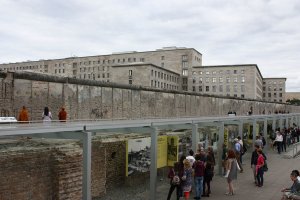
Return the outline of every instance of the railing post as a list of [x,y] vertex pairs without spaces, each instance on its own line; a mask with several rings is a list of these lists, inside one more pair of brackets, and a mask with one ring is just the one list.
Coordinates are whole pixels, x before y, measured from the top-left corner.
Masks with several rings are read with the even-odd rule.
[[157,172],[157,143],[158,133],[157,128],[152,126],[151,139],[151,143],[150,154],[151,158],[150,171],[150,200],[156,200],[156,190]]
[[199,124],[192,124],[192,148],[194,152],[196,152],[198,147],[198,145],[197,145],[199,141],[198,125]]
[[219,122],[219,131],[218,136],[219,134],[218,149],[217,147],[218,151],[218,169],[219,175],[222,175],[222,158],[224,138],[224,122]]
[[83,135],[83,183],[82,187],[83,191],[83,199],[86,200],[91,200],[91,145],[92,147],[91,140],[92,136],[91,132],[84,132]]

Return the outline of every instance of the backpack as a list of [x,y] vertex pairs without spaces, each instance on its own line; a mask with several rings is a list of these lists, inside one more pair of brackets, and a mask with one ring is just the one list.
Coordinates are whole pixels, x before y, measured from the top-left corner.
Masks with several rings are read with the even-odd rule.
[[264,147],[266,145],[266,141],[264,137],[262,137],[262,142]]
[[180,179],[178,175],[175,175],[172,179],[172,184],[175,185],[179,185],[180,183]]
[[204,176],[204,173],[205,169],[204,162],[200,161],[196,161],[194,165],[194,174],[200,176]]

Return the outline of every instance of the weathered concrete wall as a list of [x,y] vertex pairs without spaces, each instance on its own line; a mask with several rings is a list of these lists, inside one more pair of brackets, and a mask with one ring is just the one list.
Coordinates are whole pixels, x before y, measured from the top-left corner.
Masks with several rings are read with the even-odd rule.
[[300,111],[300,107],[279,103],[257,101],[249,99],[242,99],[226,97],[202,95],[193,93],[183,93],[171,91],[164,91],[134,86],[117,85],[117,84],[57,77],[36,74],[16,73],[2,73],[0,76],[1,89],[0,104],[1,116],[17,116],[20,109],[23,105],[27,106],[32,120],[41,120],[42,111],[45,106],[49,107],[55,120],[58,118],[58,113],[61,106],[65,106],[68,113],[68,119],[116,119],[123,118],[130,119],[159,117],[157,118],[174,117],[221,116],[226,114],[230,111],[234,111],[239,115],[245,115],[251,106],[253,109],[253,114],[269,114],[281,111],[285,111],[291,113]]

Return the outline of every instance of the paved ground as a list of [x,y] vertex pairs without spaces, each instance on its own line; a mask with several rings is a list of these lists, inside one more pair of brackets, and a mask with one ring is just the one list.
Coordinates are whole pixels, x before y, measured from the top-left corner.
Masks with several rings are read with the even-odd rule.
[[[238,179],[234,181],[235,195],[233,196],[228,196],[224,195],[227,190],[227,186],[226,179],[217,175],[213,179],[211,186],[212,194],[208,197],[202,197],[202,199],[219,200],[227,199],[236,200],[277,200],[281,199],[281,189],[292,185],[289,175],[292,170],[296,169],[300,170],[300,158],[288,159],[281,155],[279,155],[271,150],[267,154],[269,171],[264,174],[264,186],[260,188],[255,186],[254,184],[252,172],[250,166],[250,152],[244,158],[244,172],[238,174]],[[119,188],[118,190],[112,191],[105,197],[100,199],[110,200],[119,199],[141,200],[145,200],[149,199],[148,182],[136,188]],[[156,200],[166,200],[169,187],[167,180],[158,182],[157,194]],[[175,190],[172,196],[172,200],[176,200]],[[193,199],[194,195],[192,192],[190,199]]]

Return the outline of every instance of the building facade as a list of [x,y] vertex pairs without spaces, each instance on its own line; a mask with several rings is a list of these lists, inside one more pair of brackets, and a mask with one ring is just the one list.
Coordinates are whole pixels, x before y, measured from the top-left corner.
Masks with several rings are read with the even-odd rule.
[[263,99],[267,101],[278,102],[286,102],[286,89],[285,91],[286,83],[286,78],[264,78],[263,85]]
[[188,82],[191,87],[189,87],[189,90],[206,94],[210,94],[243,98],[256,99],[262,99],[262,80],[263,78],[256,64],[250,64],[248,65],[228,65],[206,66],[197,66],[193,67],[192,75],[189,77]]
[[[194,92],[206,94],[228,96],[240,98],[258,99],[272,101],[285,102],[285,78],[264,78],[256,64],[226,65],[202,66],[202,54],[193,48],[177,47],[166,47],[155,51],[139,52],[134,51],[114,53],[108,55],[104,55],[80,57],[74,57],[59,59],[32,61],[4,64],[0,64],[0,70],[9,71],[29,71],[54,75],[107,82],[113,82],[117,83],[139,85],[152,88]],[[272,88],[271,97],[268,87]]]

